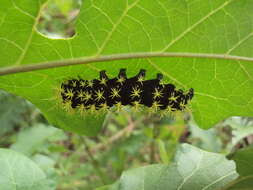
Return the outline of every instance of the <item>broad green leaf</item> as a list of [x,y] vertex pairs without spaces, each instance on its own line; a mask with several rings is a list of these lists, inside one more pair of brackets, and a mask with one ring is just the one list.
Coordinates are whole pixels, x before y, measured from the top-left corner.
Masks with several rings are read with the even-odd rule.
[[117,184],[113,185],[108,185],[94,189],[97,190],[116,190],[118,189],[114,189],[112,188],[116,187]]
[[0,130],[0,134],[1,136],[11,131],[12,131],[15,126],[21,126],[25,124],[26,123],[24,115],[24,113],[28,112],[32,109],[31,108],[24,100],[9,94],[5,92],[0,90],[0,123],[1,125]]
[[232,159],[233,160],[235,161],[237,170],[240,176],[238,176],[240,177],[225,187],[223,190],[251,190],[253,186],[253,166],[252,162],[253,158],[253,146],[251,146],[246,148],[245,148],[236,152]]
[[53,159],[47,156],[40,154],[36,154],[36,155],[32,157],[32,160],[42,169],[46,176],[50,184],[50,188],[51,187],[55,189],[56,189],[58,182],[59,177],[57,173],[55,168],[54,167],[56,163]]
[[198,190],[215,190],[220,188],[227,184],[233,180],[238,176],[235,170],[235,165],[233,161],[228,161],[223,155],[204,151],[187,144],[184,144],[179,147],[175,159],[175,163],[168,165],[152,165],[134,169],[124,172],[119,180],[116,185],[113,185],[111,189],[116,190],[163,190],[167,189],[174,190],[187,190],[191,189]]
[[[133,76],[142,68],[147,69],[147,79],[154,78],[158,72],[165,75],[164,81],[173,83],[179,88],[188,89],[192,87],[195,91],[191,109],[196,120],[200,127],[208,128],[220,120],[234,115],[247,116],[253,116],[253,4],[253,0],[207,0],[197,1],[191,0],[187,1],[161,0],[152,1],[148,0],[132,0],[116,2],[112,0],[84,0],[81,11],[76,23],[76,34],[73,38],[66,40],[53,40],[41,35],[35,30],[42,7],[43,0],[2,0],[0,8],[0,87],[6,90],[26,98],[40,108],[50,122],[59,127],[84,134],[93,135],[99,131],[103,122],[103,115],[99,119],[92,117],[82,117],[76,114],[65,113],[57,104],[55,88],[59,87],[62,81],[67,78],[80,76],[86,79],[97,78],[99,70],[106,69],[110,77],[117,75],[120,68],[127,68],[128,76]],[[31,71],[27,73],[23,71]]]
[[46,176],[42,170],[31,160],[23,155],[14,151],[6,149],[0,149],[0,169],[1,167],[0,174],[0,190],[52,190],[54,189],[50,187],[50,182],[46,177]]
[[58,139],[55,137],[60,136],[59,140],[62,140],[67,137],[65,135],[61,130],[50,126],[46,126],[42,124],[39,124],[32,127],[27,128],[19,133],[18,133],[16,142],[11,145],[11,149],[22,153],[28,156],[30,156],[36,152],[37,151],[41,150],[46,149],[49,143],[48,143],[50,139],[55,138],[52,140],[58,140]]

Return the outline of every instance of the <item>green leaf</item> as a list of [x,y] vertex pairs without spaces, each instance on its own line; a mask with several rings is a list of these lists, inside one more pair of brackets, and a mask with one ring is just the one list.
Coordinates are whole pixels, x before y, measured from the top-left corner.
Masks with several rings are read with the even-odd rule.
[[237,180],[234,181],[226,187],[225,186],[224,190],[251,190],[253,186],[253,166],[252,162],[253,158],[253,146],[249,146],[251,147],[248,147],[238,151],[232,159],[234,160],[236,164],[237,170],[240,176]]
[[30,111],[31,111],[31,107],[22,99],[18,97],[16,97],[12,95],[0,90],[0,121],[1,125],[0,130],[0,135],[2,136],[7,133],[12,131],[15,126],[21,126],[27,123],[25,119],[24,114]]
[[[116,185],[108,185],[94,189],[97,190],[114,190],[111,188],[114,188],[112,187]],[[116,188],[115,190],[117,190]]]
[[13,145],[12,143],[11,149],[20,152],[29,156],[41,149],[46,148],[46,142],[50,140],[50,138],[54,138],[54,140],[58,140],[54,137],[61,136],[63,137],[59,139],[64,139],[65,137],[64,133],[60,130],[56,128],[50,126],[46,126],[42,124],[39,124],[32,127],[28,128],[27,128],[19,133],[18,132],[17,140]]
[[50,187],[50,183],[47,179],[46,176],[42,170],[31,160],[21,154],[11,150],[5,149],[0,149],[0,185],[1,183],[0,189],[3,190],[52,190],[54,189]]
[[65,112],[57,104],[60,100],[55,99],[56,94],[54,89],[60,86],[61,82],[65,79],[78,76],[88,79],[97,78],[99,70],[106,69],[110,77],[117,75],[120,68],[127,68],[128,76],[134,76],[142,67],[147,70],[147,79],[154,78],[158,71],[165,75],[164,81],[176,84],[179,88],[187,89],[191,87],[195,89],[195,96],[192,102],[192,111],[196,120],[201,127],[208,128],[222,119],[235,115],[246,116],[252,116],[253,112],[253,42],[253,11],[253,0],[227,0],[221,1],[217,0],[187,1],[161,0],[154,1],[146,0],[136,0],[122,1],[117,3],[113,0],[84,0],[76,25],[76,34],[73,38],[66,40],[54,40],[46,38],[37,32],[36,27],[44,1],[38,0],[15,0],[2,0],[0,10],[0,87],[28,99],[40,109],[51,123],[64,129],[90,135],[95,135],[101,127],[103,122],[103,116],[98,119],[91,117],[87,118]]
[[240,176],[248,176],[252,175],[252,179],[253,177],[253,166],[252,162],[253,158],[253,146],[249,146],[251,147],[248,147],[238,151],[232,159],[236,162],[237,170]]
[[147,166],[130,170],[123,173],[120,179],[117,183],[119,183],[118,185],[114,185],[110,190],[114,188],[116,190],[125,190],[129,189],[134,190],[162,190],[167,189],[174,190],[187,190],[191,189],[198,190],[215,190],[222,187],[227,184],[233,180],[238,176],[235,170],[235,165],[233,161],[228,161],[223,155],[214,153],[207,152],[187,144],[184,144],[179,147],[175,159],[175,163],[168,165],[162,165],[160,164]]
[[50,187],[53,187],[51,188],[56,189],[59,175],[58,177],[55,167],[54,169],[55,163],[55,161],[51,158],[47,156],[40,154],[35,154],[37,155],[33,156],[32,160],[42,169],[45,174],[47,178],[49,183],[50,183]]

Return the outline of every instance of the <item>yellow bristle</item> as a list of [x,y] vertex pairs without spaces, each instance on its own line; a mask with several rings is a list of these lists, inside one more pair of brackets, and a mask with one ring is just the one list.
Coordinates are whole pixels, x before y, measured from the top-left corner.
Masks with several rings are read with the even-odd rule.
[[134,101],[133,104],[134,111],[136,112],[140,110],[140,107],[141,105],[139,101]]
[[78,107],[78,112],[79,112],[81,116],[84,116],[86,111],[85,106],[82,104],[81,103]]
[[99,101],[103,99],[105,99],[104,94],[103,96],[104,92],[99,90],[97,91],[95,91],[96,97],[95,101],[96,100]]
[[109,110],[109,105],[108,107],[107,103],[104,103],[100,104],[100,110],[105,113]]
[[151,113],[158,112],[160,109],[161,104],[160,104],[156,101],[154,101],[151,107]]
[[121,111],[123,106],[121,102],[118,102],[115,104],[117,112],[120,112]]
[[141,76],[137,78],[139,79],[137,81],[141,83],[143,85],[144,78],[145,77]]
[[119,92],[121,91],[119,89],[113,88],[111,90],[111,95],[110,96],[111,98],[120,97]]
[[67,92],[64,93],[67,98],[72,99],[74,95],[73,90],[71,89],[67,89]]
[[106,85],[107,79],[105,78],[101,78],[100,80],[100,84]]
[[138,97],[140,97],[140,93],[142,92],[140,88],[136,87],[133,87],[132,92],[131,90],[131,95],[129,95],[133,98]]
[[70,101],[66,101],[68,102],[64,102],[63,105],[63,109],[67,112],[72,114],[74,111],[71,105],[72,105],[72,102]]
[[161,98],[163,96],[163,92],[162,94],[161,90],[159,90],[156,88],[155,87],[155,92],[153,94],[154,98],[153,96],[154,99],[159,98]]
[[89,110],[91,114],[95,114],[97,112],[96,107],[95,105],[90,105],[89,108]]
[[186,106],[186,104],[182,102],[181,101],[179,105],[182,110],[185,110]]
[[176,94],[172,93],[171,97],[167,98],[171,101],[176,102],[178,97],[180,96],[176,96],[174,95]]
[[86,101],[85,102],[89,101],[92,97],[92,95],[87,91],[85,91],[84,94],[84,98],[82,99]]
[[92,87],[93,85],[93,81],[91,80],[90,79],[87,83],[88,88],[89,87]]
[[85,87],[86,85],[86,81],[80,81],[80,87]]
[[73,87],[76,87],[77,86],[77,82],[75,81],[73,81],[72,84]]
[[116,81],[122,85],[124,83],[125,79],[125,78],[121,76],[117,79],[118,80]]

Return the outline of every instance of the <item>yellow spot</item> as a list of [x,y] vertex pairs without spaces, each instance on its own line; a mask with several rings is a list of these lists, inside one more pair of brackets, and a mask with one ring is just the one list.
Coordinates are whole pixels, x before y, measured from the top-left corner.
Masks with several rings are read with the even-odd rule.
[[92,87],[93,85],[93,81],[91,80],[90,79],[87,83],[88,88],[89,87]]
[[100,78],[100,84],[106,85],[106,81],[107,82],[106,78],[102,78],[101,80]]
[[110,97],[112,98],[119,97],[120,97],[119,92],[121,91],[119,89],[113,88],[112,88]]
[[86,85],[86,81],[81,81],[80,83],[80,87],[85,87]]
[[141,76],[137,78],[139,79],[137,81],[141,83],[142,84],[143,84],[144,78],[145,77]]
[[140,88],[136,87],[133,87],[133,90],[130,92],[133,94],[129,95],[133,98],[136,97],[140,97],[140,93],[142,92]]
[[96,100],[99,101],[103,99],[105,99],[103,95],[105,93],[103,91],[97,90],[99,91],[95,91],[96,95]]
[[125,78],[121,76],[117,79],[117,83],[118,81],[122,86],[123,82],[124,84]]
[[74,95],[73,90],[71,89],[67,89],[67,92],[65,92],[65,96],[70,99],[72,99]]
[[163,93],[162,94],[161,90],[159,90],[156,88],[155,87],[155,92],[153,93],[154,97],[153,96],[154,99],[159,98],[161,98]]

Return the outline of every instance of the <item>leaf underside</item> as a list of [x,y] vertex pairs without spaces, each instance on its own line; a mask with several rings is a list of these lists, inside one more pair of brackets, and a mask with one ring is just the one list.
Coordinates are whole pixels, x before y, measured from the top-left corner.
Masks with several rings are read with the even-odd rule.
[[[49,121],[59,127],[87,135],[95,135],[102,126],[104,116],[94,118],[94,116],[84,117],[64,112],[56,102],[60,101],[54,89],[59,87],[63,80],[79,76],[88,80],[98,78],[98,71],[105,69],[110,77],[116,76],[121,68],[126,68],[128,77],[134,76],[142,67],[147,70],[147,79],[155,78],[157,73],[163,73],[165,83],[173,83],[179,88],[185,89],[193,88],[196,92],[192,102],[191,110],[195,119],[201,127],[208,128],[222,119],[235,115],[242,116],[253,116],[253,63],[250,61],[215,59],[214,54],[243,56],[244,57],[253,58],[253,0],[233,0],[221,1],[217,0],[189,1],[159,0],[154,1],[144,0],[129,0],[116,3],[112,0],[90,0],[84,1],[78,18],[76,22],[76,34],[73,38],[64,40],[55,40],[49,39],[39,34],[36,29],[37,22],[45,0],[2,0],[0,10],[0,70],[9,67],[15,68],[22,67],[28,64],[38,64],[42,62],[59,61],[89,57],[97,57],[107,55],[127,54],[131,55],[143,52],[147,54],[154,52],[175,52],[188,53],[193,56],[185,57],[164,57],[115,60],[86,64],[31,71],[26,73],[4,75],[0,77],[0,88],[1,88],[30,100],[34,104],[43,112]],[[209,54],[208,58],[199,58],[195,56],[202,53]]]
[[167,189],[174,190],[186,190],[190,189],[199,190],[214,190],[219,189],[230,182],[237,178],[237,174],[235,170],[235,165],[233,161],[226,160],[224,156],[217,154],[204,151],[187,144],[181,145],[176,154],[175,163],[168,165],[157,164],[129,170],[123,173],[119,180],[113,186],[106,188],[109,190],[125,190],[129,189],[134,190],[163,190]]
[[1,189],[8,190],[18,189],[19,190],[51,190],[50,185],[50,180],[47,179],[45,174],[33,161],[21,154],[17,152],[11,150],[5,149],[0,149],[0,165],[1,169],[0,174],[0,179]]

